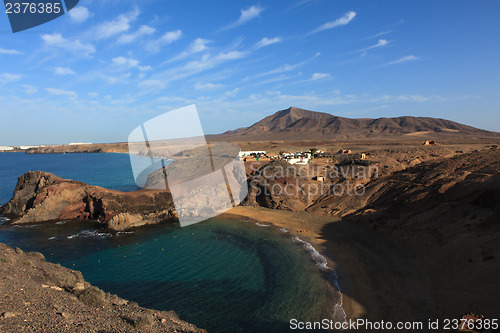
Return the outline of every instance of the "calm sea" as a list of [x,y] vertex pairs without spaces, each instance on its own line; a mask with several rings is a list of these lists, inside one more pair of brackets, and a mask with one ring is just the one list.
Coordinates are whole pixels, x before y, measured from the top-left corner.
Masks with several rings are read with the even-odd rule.
[[[71,222],[47,223],[19,226],[0,226],[0,242],[32,251],[42,252],[48,260],[82,272],[86,280],[107,291],[137,302],[142,306],[163,310],[174,310],[184,319],[212,332],[288,332],[289,320],[293,318],[303,321],[318,320],[331,317],[335,300],[324,276],[302,244],[292,240],[287,233],[271,227],[262,227],[253,223],[216,218],[184,228],[175,225],[160,225],[144,227],[131,232],[109,233],[98,223]],[[9,201],[19,175],[30,170],[40,170],[52,172],[59,176],[118,190],[135,190],[128,154],[98,154],[26,155],[22,153],[1,153],[0,158],[0,203]]]

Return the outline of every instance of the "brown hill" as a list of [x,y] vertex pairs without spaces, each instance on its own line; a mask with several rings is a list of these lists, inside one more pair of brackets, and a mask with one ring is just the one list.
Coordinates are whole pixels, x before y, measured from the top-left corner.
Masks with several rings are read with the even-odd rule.
[[480,129],[443,119],[424,117],[413,117],[407,116],[392,118],[379,118],[375,119],[367,118],[354,119],[335,116],[330,114],[290,107],[265,118],[248,127],[226,132],[211,138],[216,140],[220,139],[234,141],[288,140],[328,140],[332,139],[357,140],[370,138],[377,139],[384,139],[425,140],[430,139],[434,140],[453,139],[500,139],[500,133]]
[[[277,160],[263,166],[250,175],[251,187],[244,205],[291,211],[306,211],[324,215],[335,215],[341,217],[341,221],[325,224],[318,238],[325,239],[332,244],[338,241],[352,244],[353,252],[363,248],[366,254],[360,261],[368,266],[374,264],[378,267],[365,275],[378,275],[377,271],[391,272],[392,268],[378,260],[386,260],[389,256],[368,242],[377,238],[364,232],[371,229],[403,250],[425,275],[429,282],[438,316],[444,318],[455,318],[471,311],[493,318],[498,318],[500,314],[500,290],[497,286],[500,272],[500,249],[498,238],[500,231],[500,149],[491,148],[449,155],[446,147],[433,147],[431,155],[420,164],[422,157],[413,159],[417,164],[397,161],[405,155],[409,158],[427,150],[424,146],[420,149],[392,148],[371,152],[366,160],[354,160],[346,165],[321,164],[323,159],[316,159],[308,165],[297,168]],[[400,266],[383,278],[373,284],[373,288],[380,288],[393,278],[396,285],[403,282],[412,288],[411,292],[402,296],[406,304],[413,304],[420,309],[425,309],[425,303],[410,303],[418,301],[414,282],[408,281],[409,275]],[[344,253],[332,251],[347,274],[360,274],[353,269],[351,259],[339,259]],[[313,181],[318,169],[325,177],[323,181]],[[387,305],[379,311],[389,311],[395,303],[378,302]],[[404,313],[395,308],[389,316],[398,316]],[[367,163],[375,172],[363,171]],[[365,185],[356,193],[356,185]],[[409,318],[407,314],[400,318]]]

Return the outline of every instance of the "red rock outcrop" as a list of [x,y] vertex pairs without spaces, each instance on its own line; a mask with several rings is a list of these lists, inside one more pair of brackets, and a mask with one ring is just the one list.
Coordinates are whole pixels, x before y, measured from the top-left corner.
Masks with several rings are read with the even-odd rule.
[[63,179],[51,173],[39,171],[34,171],[26,173],[19,177],[12,199],[7,204],[0,208],[0,213],[11,218],[13,223],[25,223],[67,220],[97,220],[107,223],[112,230],[123,230],[133,227],[175,219],[176,215],[170,193],[158,190],[140,190],[132,192],[123,192],[105,189],[101,187],[88,185],[81,182]]

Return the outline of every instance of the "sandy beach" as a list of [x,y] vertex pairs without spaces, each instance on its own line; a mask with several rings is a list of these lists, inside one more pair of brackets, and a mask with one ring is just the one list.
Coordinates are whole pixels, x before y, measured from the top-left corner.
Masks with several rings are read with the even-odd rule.
[[289,232],[310,243],[328,259],[328,265],[336,270],[340,287],[343,297],[343,307],[348,319],[366,318],[371,320],[402,321],[418,320],[423,321],[433,317],[434,312],[430,284],[428,279],[414,264],[409,256],[374,232],[343,222],[339,218],[319,215],[303,212],[280,211],[258,207],[248,207],[238,206],[227,212],[224,216],[262,223],[268,223],[278,227],[286,228]]

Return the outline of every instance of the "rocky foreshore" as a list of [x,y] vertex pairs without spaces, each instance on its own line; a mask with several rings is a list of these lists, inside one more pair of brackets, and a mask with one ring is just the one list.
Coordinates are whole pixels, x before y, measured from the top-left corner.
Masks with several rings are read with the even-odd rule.
[[110,229],[118,231],[148,224],[152,224],[175,219],[176,215],[170,193],[165,191],[144,189],[132,192],[122,192],[91,185],[76,181],[64,179],[47,172],[34,171],[26,173],[19,177],[12,199],[5,205],[0,208],[0,214],[11,218],[11,223],[18,224],[51,221],[74,220],[98,220],[106,224]]
[[107,293],[90,284],[84,280],[80,272],[65,268],[59,265],[47,262],[42,254],[34,252],[25,253],[19,249],[14,249],[4,244],[0,244],[0,332],[186,332],[205,332],[193,325],[180,320],[177,314],[172,311],[159,311],[142,308],[136,303],[122,299],[115,295]]

